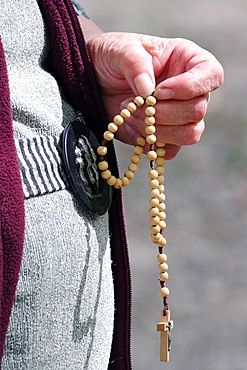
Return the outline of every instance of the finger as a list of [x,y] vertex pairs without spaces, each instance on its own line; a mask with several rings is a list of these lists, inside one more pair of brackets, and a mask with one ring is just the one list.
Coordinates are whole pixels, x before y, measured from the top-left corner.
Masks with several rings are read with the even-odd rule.
[[222,67],[218,61],[211,54],[207,53],[208,58],[202,59],[202,55],[198,55],[193,58],[193,62],[191,62],[188,70],[178,75],[169,78],[164,81],[159,83],[156,88],[155,92],[155,96],[160,100],[167,99],[188,100],[198,96],[206,94],[218,88],[223,82],[223,71]]

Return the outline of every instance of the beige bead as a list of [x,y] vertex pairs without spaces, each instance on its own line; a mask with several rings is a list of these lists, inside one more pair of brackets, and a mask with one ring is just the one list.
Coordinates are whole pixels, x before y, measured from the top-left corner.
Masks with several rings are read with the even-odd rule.
[[162,166],[156,166],[156,168],[155,168],[157,171],[159,175],[160,175],[164,174],[165,170],[166,169]]
[[165,203],[162,202],[157,205],[159,206],[157,206],[161,213],[162,212],[166,209],[166,207]]
[[149,178],[152,179],[157,179],[158,177],[158,172],[155,170],[149,170],[148,175]]
[[153,96],[148,96],[146,99],[146,104],[149,105],[154,106],[155,105],[157,101],[155,97]]
[[129,170],[133,172],[137,172],[138,168],[138,165],[134,163],[130,163],[128,167]]
[[106,161],[102,161],[98,163],[98,168],[102,171],[106,171],[104,170],[108,169],[108,162]]
[[165,229],[166,227],[166,222],[165,221],[161,221],[160,219],[159,225],[161,229]]
[[136,104],[135,104],[132,102],[131,102],[127,105],[127,109],[132,113],[134,113],[137,109]]
[[159,209],[156,207],[151,207],[149,210],[149,214],[154,217],[159,215]]
[[156,152],[154,151],[149,151],[146,155],[147,159],[150,161],[156,160],[157,156]]
[[157,179],[154,179],[150,180],[149,184],[150,188],[158,188],[159,184],[159,181]]
[[166,272],[168,270],[168,266],[166,262],[161,262],[163,263],[159,263],[158,268],[161,272]]
[[158,198],[151,198],[149,202],[149,205],[152,207],[158,207],[159,203],[159,202]]
[[139,155],[143,154],[144,149],[143,148],[142,146],[138,145],[136,146],[135,146],[133,150],[134,154]]
[[[163,193],[159,193],[159,195],[157,196],[160,202],[164,202],[166,198],[165,194]],[[157,190],[159,191],[158,188]]]
[[157,256],[157,258],[158,262],[162,263],[167,261],[167,255],[163,253],[159,253]]
[[138,137],[137,140],[137,145],[141,145],[140,146],[144,147],[146,143],[146,139],[143,137]]
[[103,156],[105,156],[107,153],[107,147],[103,146],[99,146],[97,149],[97,151],[98,155]]
[[159,241],[159,246],[163,247],[166,246],[167,242],[165,238],[162,236],[162,237]]
[[116,115],[113,120],[115,124],[117,124],[119,126],[123,124],[124,122],[124,120],[122,116],[120,115]]
[[151,240],[155,242],[160,242],[162,238],[162,235],[159,233],[155,234],[151,234]]
[[166,213],[164,212],[159,212],[159,215],[158,215],[161,221],[165,220],[166,218]]
[[146,116],[154,116],[156,111],[154,107],[150,106],[146,108],[145,111]]
[[160,289],[160,295],[163,297],[165,297],[169,295],[169,293],[170,293],[168,288],[166,287],[164,287]]
[[159,225],[160,223],[160,218],[157,216],[154,216],[150,217],[150,224],[153,225]]
[[104,135],[103,135],[105,140],[110,141],[114,138],[114,134],[113,133],[109,131],[105,131]]
[[152,225],[150,228],[150,230],[152,234],[156,234],[160,232],[160,228],[159,225]]
[[111,186],[114,186],[117,180],[118,179],[114,176],[111,176],[110,178],[106,180],[107,184]]
[[134,178],[134,174],[133,171],[127,170],[124,174],[124,176],[128,178],[130,180],[132,180]]
[[119,189],[121,188],[123,184],[122,185],[122,180],[119,178],[117,178],[115,185],[114,183],[114,188]]
[[113,122],[110,122],[108,125],[108,130],[113,133],[117,132],[118,130],[118,125]]
[[102,178],[106,180],[110,178],[111,176],[111,172],[108,170],[106,170],[102,172],[101,173]]
[[157,165],[159,166],[163,166],[165,163],[165,158],[161,157],[157,157],[156,162]]
[[137,96],[136,98],[135,96],[134,103],[139,107],[141,107],[144,103],[145,102],[143,98],[141,96]]
[[149,195],[150,193],[150,197],[158,197],[159,199],[160,193],[158,189],[151,189]]
[[149,117],[148,115],[146,118],[145,116],[145,121],[144,119],[145,124],[149,126],[153,126],[155,124],[155,120],[156,121],[154,116]]
[[169,277],[169,274],[166,272],[161,272],[158,276],[159,280],[162,281],[167,281]]
[[158,148],[159,147],[164,147],[165,145],[165,143],[159,141],[158,140],[156,144]]
[[129,185],[130,181],[127,177],[124,176],[121,178],[122,182],[122,186],[125,187]]
[[158,178],[159,184],[163,184],[165,181],[165,179],[163,175],[159,175]]
[[150,145],[155,143],[156,141],[156,136],[151,134],[152,135],[147,135],[146,140],[146,142]]
[[147,126],[145,129],[145,131],[147,135],[151,135],[155,133],[156,131],[156,130],[155,126]]
[[165,189],[164,185],[162,184],[160,184],[158,188],[160,192],[160,193],[164,193]]
[[160,157],[164,157],[166,153],[166,150],[163,148],[157,148],[156,151],[158,156]]
[[125,108],[121,110],[120,115],[125,119],[127,119],[131,117],[131,112],[127,109]]
[[141,159],[140,155],[132,155],[131,159],[132,163],[139,164],[141,160]]

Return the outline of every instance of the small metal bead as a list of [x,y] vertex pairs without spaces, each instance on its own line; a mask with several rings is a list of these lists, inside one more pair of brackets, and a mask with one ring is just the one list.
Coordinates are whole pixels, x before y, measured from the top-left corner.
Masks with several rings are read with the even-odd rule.
[[150,106],[146,108],[145,111],[146,116],[154,116],[156,111],[154,107]]
[[147,135],[146,140],[147,143],[150,144],[150,145],[155,143],[156,141],[156,136],[151,134],[152,135]]
[[138,137],[137,140],[137,144],[143,147],[144,147],[146,143],[146,139],[143,137]]
[[158,198],[151,198],[149,202],[149,205],[152,207],[158,207],[159,206],[159,202]]
[[119,177],[118,179],[117,177],[116,182],[114,185],[114,188],[119,189],[121,188],[123,184],[122,185],[122,181]]
[[114,138],[114,134],[113,133],[109,131],[105,131],[104,135],[103,135],[105,139],[105,140],[110,141]]
[[157,258],[158,262],[162,263],[167,261],[167,255],[163,253],[161,253],[157,255]]
[[155,168],[157,171],[159,175],[161,175],[165,172],[165,168],[162,166],[156,166],[156,168]]
[[106,180],[110,178],[111,176],[111,171],[107,170],[106,170],[102,172],[101,173],[102,178]]
[[167,281],[169,277],[169,274],[166,272],[161,272],[158,276],[159,280],[162,281]]
[[113,120],[115,124],[117,124],[119,126],[123,124],[124,122],[124,120],[122,116],[120,115],[116,115]]
[[153,134],[157,131],[156,130],[155,126],[147,126],[145,129],[146,134],[149,135]]
[[107,147],[103,146],[99,146],[97,149],[97,151],[98,155],[103,156],[105,156],[107,153]]
[[141,96],[137,96],[136,98],[135,96],[134,103],[139,107],[141,107],[144,103],[145,102],[143,98]]
[[117,180],[118,179],[114,176],[111,176],[110,178],[106,180],[107,184],[111,186],[114,186]]
[[146,104],[149,105],[154,106],[155,105],[157,101],[155,97],[153,96],[148,96],[146,99]]
[[146,116],[144,121],[147,126],[153,126],[155,123],[155,117],[154,116],[148,117],[150,116]]
[[132,113],[134,113],[137,109],[136,104],[135,104],[132,102],[131,102],[127,105],[127,109]]
[[168,288],[166,287],[164,287],[160,289],[160,295],[163,297],[170,295],[168,294],[170,293]]
[[142,146],[138,145],[136,146],[135,146],[133,150],[134,154],[139,155],[143,154],[144,149],[143,148]]
[[127,177],[124,176],[121,178],[122,182],[122,186],[125,187],[129,185],[130,181]]
[[163,263],[159,263],[158,267],[161,272],[166,272],[168,270],[168,266],[166,262],[161,262]]
[[156,152],[159,158],[160,157],[164,157],[166,153],[166,150],[163,148],[157,148]]
[[134,178],[134,174],[133,171],[127,170],[124,174],[124,176],[128,178],[130,180],[132,180]]
[[151,179],[157,179],[158,177],[158,172],[154,169],[155,170],[150,170],[148,173],[148,177]]
[[136,164],[140,163],[141,159],[140,155],[132,155],[131,160],[131,161]]
[[158,188],[159,184],[159,181],[157,179],[154,179],[150,180],[149,184],[150,188]]
[[165,163],[165,158],[163,157],[157,157],[156,161],[155,161],[158,166],[163,166]]
[[149,161],[156,160],[157,156],[157,153],[154,151],[149,151],[146,155],[146,156]]
[[125,108],[121,110],[120,115],[125,119],[127,119],[131,117],[131,112],[127,109]]
[[106,170],[107,168],[108,170],[108,165],[107,161],[102,161],[98,163],[98,168],[102,171]]
[[108,130],[113,133],[117,132],[118,130],[118,125],[116,123],[112,122],[111,121],[108,125]]
[[137,164],[131,163],[130,163],[128,167],[129,170],[133,172],[137,172],[138,168]]

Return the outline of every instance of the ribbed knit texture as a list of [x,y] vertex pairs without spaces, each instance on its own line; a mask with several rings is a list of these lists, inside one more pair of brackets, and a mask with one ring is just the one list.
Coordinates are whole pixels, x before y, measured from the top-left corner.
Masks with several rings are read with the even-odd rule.
[[[25,204],[26,222],[24,253],[16,297],[6,342],[5,352],[2,364],[4,370],[78,369],[99,370],[107,369],[110,354],[113,328],[114,302],[109,243],[108,238],[108,216],[94,217],[87,216],[77,203],[76,199],[66,189],[53,193],[28,199]],[[49,37],[45,31],[42,17],[37,2],[33,0],[14,0],[10,2],[0,0],[1,17],[0,26],[8,69],[15,134],[16,139],[33,138],[40,135],[59,135],[66,124],[76,117],[76,112],[62,96],[56,81],[49,72],[49,68],[46,57],[49,51]]]

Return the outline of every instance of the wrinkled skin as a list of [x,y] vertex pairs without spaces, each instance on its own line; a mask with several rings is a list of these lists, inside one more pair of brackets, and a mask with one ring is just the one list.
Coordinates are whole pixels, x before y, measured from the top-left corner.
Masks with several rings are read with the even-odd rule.
[[[204,119],[209,101],[209,94],[220,86],[223,82],[223,70],[221,65],[214,56],[194,43],[184,39],[169,39],[130,33],[114,33],[92,32],[88,38],[88,46],[91,57],[94,63],[95,70],[105,106],[110,120],[130,101],[137,95],[147,96],[155,90],[155,95],[157,99],[156,110],[156,132],[157,140],[166,143],[166,159],[171,159],[176,156],[182,146],[198,143],[205,128]],[[123,125],[119,127],[116,138],[126,143],[135,145],[137,137],[144,134],[145,126],[143,122],[145,108],[141,108]]]

